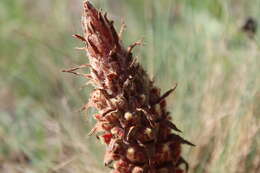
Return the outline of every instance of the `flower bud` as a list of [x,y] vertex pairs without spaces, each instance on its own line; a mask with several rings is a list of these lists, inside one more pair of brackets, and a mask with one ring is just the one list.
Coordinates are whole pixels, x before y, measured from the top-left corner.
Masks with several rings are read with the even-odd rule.
[[127,149],[126,155],[127,159],[131,161],[133,163],[144,163],[146,160],[145,150],[139,147],[131,147]]
[[124,117],[127,121],[131,121],[129,120],[133,119],[133,117],[132,113],[128,112],[127,111],[124,115]]
[[154,140],[154,133],[152,129],[148,127],[143,127],[145,128],[142,128],[139,132],[137,136],[137,140],[141,143],[144,144],[150,142]]

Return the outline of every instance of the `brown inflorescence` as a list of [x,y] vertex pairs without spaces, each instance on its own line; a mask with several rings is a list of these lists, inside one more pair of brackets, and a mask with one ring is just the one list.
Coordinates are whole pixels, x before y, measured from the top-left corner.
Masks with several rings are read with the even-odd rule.
[[[145,71],[136,60],[132,53],[132,49],[140,43],[135,43],[126,49],[122,45],[121,40],[113,25],[113,21],[109,20],[106,13],[104,14],[94,8],[89,1],[84,1],[84,13],[82,18],[82,22],[84,35],[73,35],[83,41],[85,46],[82,49],[86,50],[89,58],[89,64],[70,69],[64,71],[76,74],[81,74],[75,71],[84,67],[90,67],[90,74],[82,74],[85,78],[89,79],[95,88],[91,95],[88,103],[83,109],[90,107],[94,107],[100,112],[93,117],[98,121],[90,134],[96,134],[100,140],[104,142],[106,146],[106,151],[104,164],[112,169],[112,173],[182,173],[187,172],[188,165],[181,155],[181,144],[193,145],[175,133],[180,131],[170,120],[170,114],[166,109],[166,97],[174,91],[176,86],[168,91],[164,94],[160,94],[160,89],[156,87]],[[179,168],[182,164],[187,168],[184,169]]]

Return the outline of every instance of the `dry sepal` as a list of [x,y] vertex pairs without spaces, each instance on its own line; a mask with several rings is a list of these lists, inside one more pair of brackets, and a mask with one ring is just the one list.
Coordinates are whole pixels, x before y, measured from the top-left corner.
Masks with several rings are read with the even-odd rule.
[[[132,55],[132,49],[140,43],[135,43],[126,49],[122,45],[121,40],[113,25],[113,21],[109,20],[106,13],[104,14],[94,8],[89,1],[85,1],[82,21],[84,36],[74,35],[77,38],[84,42],[83,50],[86,50],[89,58],[89,64],[82,65],[65,71],[86,77],[95,88],[91,95],[89,102],[83,109],[90,107],[94,107],[100,112],[94,116],[97,122],[90,134],[95,134],[106,144],[105,165],[112,168],[112,173],[183,173],[187,171],[188,165],[181,156],[181,144],[193,145],[172,131],[181,132],[170,120],[169,112],[166,109],[166,97],[175,90],[176,86],[165,93],[161,95],[160,89],[155,86],[144,70]],[[90,67],[90,74],[82,74],[75,71],[85,67]],[[186,168],[185,171],[179,167],[183,164]]]

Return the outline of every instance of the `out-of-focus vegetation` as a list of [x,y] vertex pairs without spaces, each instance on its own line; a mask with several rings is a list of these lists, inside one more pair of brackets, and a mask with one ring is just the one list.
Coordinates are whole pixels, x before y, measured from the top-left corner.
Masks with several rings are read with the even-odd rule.
[[[128,25],[124,36],[124,41],[126,45],[144,37],[145,45],[135,50],[136,55],[150,75],[154,77],[156,82],[164,91],[177,82],[179,85],[175,94],[168,99],[174,122],[183,130],[182,136],[196,144],[196,148],[183,147],[184,155],[190,164],[190,173],[253,173],[260,172],[260,58],[260,50],[259,31],[253,39],[241,31],[241,27],[247,17],[252,16],[259,22],[260,10],[260,0],[139,0],[95,0],[94,4],[108,12],[119,30],[122,19]],[[75,33],[81,33],[80,19],[82,10],[81,0],[0,0],[0,173],[90,173],[109,172],[102,166],[103,146],[97,143],[95,138],[86,135],[94,123],[91,113],[77,113],[78,108],[87,102],[91,86],[80,90],[86,81],[68,74],[61,73],[62,69],[88,62],[85,52],[74,51],[74,47],[81,46],[81,43],[70,36]]]

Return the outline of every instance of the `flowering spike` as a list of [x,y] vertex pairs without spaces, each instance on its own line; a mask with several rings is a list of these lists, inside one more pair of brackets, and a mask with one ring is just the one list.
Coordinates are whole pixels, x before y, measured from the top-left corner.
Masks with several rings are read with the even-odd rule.
[[[85,42],[85,49],[89,58],[89,65],[83,65],[63,71],[76,74],[88,78],[95,88],[91,95],[89,102],[81,109],[86,109],[91,106],[95,108],[100,112],[93,117],[97,120],[95,127],[91,130],[90,134],[96,134],[98,138],[107,146],[104,161],[105,165],[113,169],[112,173],[185,173],[179,166],[184,163],[188,167],[187,163],[181,156],[181,144],[194,145],[171,131],[173,130],[181,132],[174,123],[170,122],[170,118],[169,113],[166,109],[166,98],[176,89],[177,85],[161,96],[160,89],[156,87],[145,71],[132,55],[132,49],[136,46],[141,44],[141,42],[137,42],[125,49],[120,41],[122,29],[119,36],[113,25],[113,21],[109,20],[107,15],[95,9],[88,0],[83,2],[84,10],[82,20],[82,24],[84,36],[74,35],[77,38]],[[86,67],[90,67],[90,74],[81,74],[74,71]],[[123,24],[122,28],[126,27]]]

